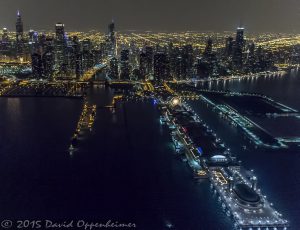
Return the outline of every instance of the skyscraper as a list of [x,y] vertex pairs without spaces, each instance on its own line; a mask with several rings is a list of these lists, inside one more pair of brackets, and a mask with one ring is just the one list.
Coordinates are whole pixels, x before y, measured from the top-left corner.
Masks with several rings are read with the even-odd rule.
[[43,66],[42,57],[41,53],[37,52],[36,52],[31,55],[32,63],[32,73],[33,77],[37,79],[42,77],[43,75]]
[[182,49],[182,58],[183,62],[182,65],[182,69],[183,77],[186,78],[191,77],[193,72],[194,57],[193,53],[193,49],[192,45],[185,45]]
[[129,78],[130,73],[129,64],[129,50],[127,49],[123,49],[121,52],[121,71],[120,78],[123,79],[128,80]]
[[39,47],[38,49],[35,49],[31,56],[33,77],[36,78],[46,78],[50,79],[53,77],[54,65],[54,60],[53,43],[53,39],[51,38],[45,38],[44,45]]
[[91,39],[84,39],[82,42],[82,67],[84,71],[85,71],[93,67],[93,56],[91,51],[92,49],[92,44],[90,40]]
[[66,49],[67,51],[66,43],[64,27],[64,24],[60,23],[57,23],[55,27],[56,36],[55,43],[55,53],[56,65],[56,69],[60,72],[66,72],[66,66],[65,66],[67,61],[66,60]]
[[114,57],[110,60],[110,77],[113,79],[117,79],[119,78],[118,63],[118,59]]
[[150,46],[146,46],[145,49],[146,57],[147,65],[146,70],[146,74],[153,74],[153,48]]
[[10,43],[8,35],[8,31],[7,28],[3,28],[2,33],[3,31],[2,35],[2,39],[0,49],[1,54],[6,54],[4,55],[8,54],[8,53],[10,49]]
[[213,52],[213,42],[211,38],[209,38],[204,52],[204,56],[203,60],[200,60],[197,65],[201,67],[203,71],[202,72],[207,74],[206,78],[207,77],[213,77],[217,75],[217,59],[216,54],[217,53]]
[[248,45],[247,53],[246,64],[246,66],[245,71],[248,72],[254,72],[255,64],[255,44],[253,42]]
[[244,28],[240,27],[238,27],[237,30],[235,44],[234,54],[233,58],[234,66],[236,69],[241,70],[241,69],[243,65],[243,52],[245,43],[244,38]]
[[72,68],[76,68],[75,69],[76,78],[79,79],[82,74],[82,59],[81,46],[79,42],[79,40],[77,36],[74,36],[72,42]]
[[115,24],[113,19],[112,22],[109,24],[108,29],[108,44],[109,42],[108,46],[109,48],[108,53],[113,56],[116,56],[117,46],[116,48],[117,43],[116,45],[115,27]]
[[157,82],[161,82],[164,80],[165,80],[169,79],[170,75],[169,61],[166,54],[161,52],[159,52],[154,55],[154,80]]
[[23,35],[24,31],[23,27],[23,23],[20,12],[18,10],[17,14],[16,29],[16,50],[17,56],[22,56],[24,51],[24,39]]
[[141,52],[139,56],[139,68],[140,74],[143,79],[145,79],[147,72],[146,73],[147,67],[147,56],[145,52]]

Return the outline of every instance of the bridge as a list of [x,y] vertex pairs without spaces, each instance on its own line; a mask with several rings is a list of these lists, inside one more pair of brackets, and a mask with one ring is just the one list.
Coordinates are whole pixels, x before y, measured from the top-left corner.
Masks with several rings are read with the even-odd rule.
[[89,81],[95,76],[98,71],[102,70],[107,67],[107,64],[105,63],[101,63],[96,65],[92,68],[86,71],[80,79],[80,81]]

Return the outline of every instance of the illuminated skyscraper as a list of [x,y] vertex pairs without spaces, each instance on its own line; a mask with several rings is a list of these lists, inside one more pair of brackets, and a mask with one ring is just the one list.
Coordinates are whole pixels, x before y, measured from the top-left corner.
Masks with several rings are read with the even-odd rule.
[[10,43],[8,35],[8,31],[7,28],[3,28],[2,33],[3,31],[2,36],[2,37],[0,49],[1,54],[8,54],[10,47]]
[[23,28],[23,24],[20,12],[18,10],[17,14],[16,29],[16,48],[17,56],[22,56],[24,51],[24,47]]
[[44,37],[46,38],[45,39],[43,46],[41,44],[38,49],[35,49],[31,56],[32,64],[32,69],[33,77],[36,78],[45,78],[50,79],[53,77],[54,65],[54,60],[53,43],[53,39],[49,37],[49,38]]
[[30,53],[32,53],[36,51],[39,47],[40,43],[39,45],[38,34],[39,33],[31,29],[28,33],[28,39],[29,39],[28,41]]
[[42,78],[43,74],[43,66],[42,57],[41,53],[37,52],[36,52],[31,55],[32,63],[32,74],[34,78],[39,79],[37,78]]
[[255,64],[255,44],[253,42],[248,45],[246,61],[245,71],[248,72],[254,72]]
[[82,67],[84,71],[85,71],[93,67],[94,62],[92,52],[91,53],[92,48],[92,44],[90,40],[91,39],[86,39],[82,41]]
[[67,62],[66,57],[67,46],[66,43],[64,27],[64,24],[60,23],[57,23],[55,29],[56,33],[55,46],[55,53],[56,65],[56,69],[60,71],[61,72],[66,72],[66,66],[65,66]]
[[147,64],[146,70],[146,74],[153,74],[153,48],[151,46],[147,46],[145,49]]
[[240,70],[242,68],[243,64],[243,52],[245,43],[244,36],[244,28],[240,27],[238,27],[237,30],[235,44],[235,46],[233,60],[235,68]]
[[116,45],[117,46],[116,40],[115,29],[115,24],[113,19],[112,22],[109,24],[108,29],[108,49],[109,47],[108,53],[113,56],[116,56],[117,49]]
[[239,27],[237,28],[236,39],[236,46],[238,46],[243,47],[244,45],[244,29],[243,27]]
[[76,78],[79,79],[82,74],[82,60],[81,45],[77,36],[74,36],[72,42],[73,42],[72,45],[72,68],[75,69]]

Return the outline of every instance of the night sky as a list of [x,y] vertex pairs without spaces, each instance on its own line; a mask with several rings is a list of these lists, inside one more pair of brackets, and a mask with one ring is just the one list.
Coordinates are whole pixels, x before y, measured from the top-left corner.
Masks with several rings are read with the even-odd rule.
[[6,27],[14,31],[15,18],[17,9],[19,9],[23,17],[25,29],[27,30],[31,28],[37,30],[44,29],[48,30],[53,29],[55,22],[62,22],[66,24],[66,30],[72,30],[87,31],[91,29],[95,29],[105,32],[109,22],[114,18],[119,31],[132,30],[144,31],[147,30],[172,32],[192,30],[197,31],[216,31],[233,30],[238,26],[241,21],[249,32],[293,32],[300,33],[300,0],[0,0],[0,27]]

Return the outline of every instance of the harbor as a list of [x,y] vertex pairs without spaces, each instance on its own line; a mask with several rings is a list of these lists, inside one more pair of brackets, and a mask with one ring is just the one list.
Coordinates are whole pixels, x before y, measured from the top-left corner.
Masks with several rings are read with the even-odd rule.
[[256,147],[271,148],[276,149],[287,148],[291,142],[297,143],[300,134],[291,133],[288,137],[285,137],[286,133],[282,132],[276,135],[272,132],[272,128],[267,129],[267,127],[263,124],[276,119],[286,120],[286,124],[290,120],[296,120],[300,117],[298,111],[288,106],[278,102],[267,96],[260,94],[249,93],[243,92],[244,93],[226,91],[208,90],[200,90],[191,85],[168,83],[169,87],[176,93],[181,96],[190,101],[197,100],[201,100],[223,119],[227,120],[231,124],[238,128],[249,141],[251,143]]
[[174,97],[168,92],[164,92],[159,88],[157,97],[162,115],[160,120],[162,124],[169,127],[176,152],[184,155],[186,161],[193,171],[195,179],[209,179],[212,192],[217,195],[218,199],[227,215],[232,218],[236,229],[258,230],[281,229],[286,230],[289,226],[288,221],[283,218],[281,214],[273,208],[273,204],[268,201],[266,196],[257,185],[257,178],[254,173],[244,168],[233,153],[225,145],[212,129],[209,128],[191,108],[186,102],[182,101],[180,97]]

